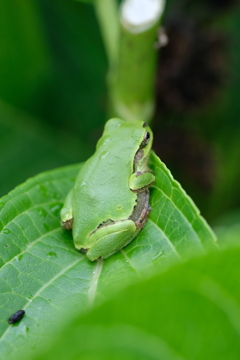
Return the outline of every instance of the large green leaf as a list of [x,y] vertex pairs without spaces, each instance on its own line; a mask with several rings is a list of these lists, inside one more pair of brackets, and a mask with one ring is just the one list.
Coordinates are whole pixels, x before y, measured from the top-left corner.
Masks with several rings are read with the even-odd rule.
[[[70,232],[60,228],[59,212],[67,192],[72,186],[77,173],[81,165],[72,166],[41,174],[18,187],[0,200],[0,237],[1,257],[0,282],[1,286],[0,303],[0,354],[4,359],[10,353],[15,360],[18,355],[19,347],[24,348],[30,339],[38,346],[42,337],[46,343],[50,334],[60,329],[66,318],[65,314],[67,309],[67,317],[71,317],[73,311],[84,312],[96,300],[106,299],[109,288],[115,289],[127,282],[142,278],[156,269],[163,269],[170,264],[189,257],[193,253],[202,254],[209,248],[215,248],[215,238],[209,227],[199,214],[198,210],[176,181],[172,179],[171,174],[153,153],[151,159],[151,166],[156,175],[156,182],[151,192],[151,202],[152,210],[148,222],[137,238],[123,250],[104,261],[92,262],[74,248]],[[24,309],[27,314],[17,326],[8,325],[7,318],[19,309]]]
[[114,359],[145,360],[238,360],[240,356],[240,276],[240,248],[202,257],[174,267],[168,271],[129,287],[87,315],[77,318],[67,326],[50,351],[33,359],[40,360],[61,360],[65,359],[102,360]]

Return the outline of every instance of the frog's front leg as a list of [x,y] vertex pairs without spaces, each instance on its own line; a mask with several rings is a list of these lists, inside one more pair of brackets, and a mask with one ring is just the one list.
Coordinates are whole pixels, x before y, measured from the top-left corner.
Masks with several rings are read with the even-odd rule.
[[134,221],[126,219],[126,220],[114,222],[106,225],[104,225],[99,228],[91,234],[88,242],[90,245],[90,247],[86,254],[89,260],[93,261],[101,257],[101,258],[105,259],[107,258],[121,249],[131,242],[133,238],[137,235],[137,230]]
[[60,213],[61,221],[61,225],[64,229],[68,229],[67,230],[72,228],[73,220],[72,200],[73,193],[73,190],[74,189],[70,190],[65,200],[65,202],[63,208],[62,208]]
[[129,184],[129,188],[133,191],[140,192],[138,191],[143,191],[147,189],[154,183],[155,179],[155,177],[153,173],[149,170],[150,171],[141,172],[137,172],[133,173],[130,177]]

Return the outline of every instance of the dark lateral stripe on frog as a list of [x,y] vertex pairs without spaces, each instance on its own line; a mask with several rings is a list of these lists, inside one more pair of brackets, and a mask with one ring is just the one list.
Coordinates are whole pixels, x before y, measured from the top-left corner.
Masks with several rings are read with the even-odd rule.
[[143,226],[144,226],[146,222],[151,209],[149,206],[149,191],[147,188],[147,190],[140,192],[137,195],[137,203],[134,208],[133,212],[129,218],[127,219],[134,221],[138,230],[140,231]]
[[141,149],[139,149],[136,153],[134,158],[133,165],[133,173],[137,172],[136,171],[136,165],[139,161],[140,160],[141,160],[144,154],[143,150]]

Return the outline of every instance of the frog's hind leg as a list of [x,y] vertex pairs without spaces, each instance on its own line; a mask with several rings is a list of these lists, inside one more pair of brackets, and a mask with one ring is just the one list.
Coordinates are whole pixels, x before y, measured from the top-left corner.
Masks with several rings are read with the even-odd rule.
[[133,240],[133,239],[137,234],[136,227],[135,223],[131,220],[127,220],[119,221],[112,223],[97,229],[90,237],[92,245],[86,254],[89,260],[93,261],[101,257],[101,258],[105,259],[118,251],[124,247]]
[[61,226],[65,229],[72,229],[73,219],[72,202],[73,190],[74,189],[70,190],[65,200],[65,202],[62,209],[61,210],[60,214],[61,220]]

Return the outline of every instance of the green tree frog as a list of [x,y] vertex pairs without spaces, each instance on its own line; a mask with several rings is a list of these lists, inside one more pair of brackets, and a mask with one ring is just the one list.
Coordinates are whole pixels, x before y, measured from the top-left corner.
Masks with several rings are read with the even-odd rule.
[[76,179],[74,187],[68,194],[61,212],[62,226],[66,229],[72,229],[74,244],[76,248],[85,252],[89,260],[93,261],[100,258],[107,258],[130,243],[144,226],[151,208],[149,206],[149,187],[155,182],[155,176],[148,167],[148,161],[153,139],[152,132],[147,124],[140,120],[128,121],[115,118],[107,121],[102,137],[98,141],[94,155],[87,160],[81,169]]

